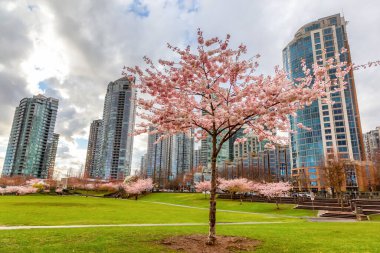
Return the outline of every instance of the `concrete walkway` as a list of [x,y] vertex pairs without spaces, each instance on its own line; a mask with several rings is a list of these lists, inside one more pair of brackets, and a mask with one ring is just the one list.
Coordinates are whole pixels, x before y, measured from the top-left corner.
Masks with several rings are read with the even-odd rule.
[[[170,224],[103,224],[95,225],[97,224],[91,225],[68,225],[46,226],[0,226],[0,230],[15,230],[36,229],[50,229],[73,228],[87,228],[110,227],[164,227],[187,226],[208,226],[208,223],[172,223]],[[223,223],[217,223],[217,225],[251,225],[270,224],[274,224],[289,223],[287,222],[227,222]]]
[[[255,212],[239,211],[232,210],[218,209],[217,207],[217,212],[237,213],[242,214],[248,214],[261,215],[271,217],[276,217],[291,218],[295,219],[300,218],[298,219],[303,219],[312,218],[309,216],[294,216],[278,214],[271,214]],[[188,208],[194,209],[205,210],[209,210],[209,208],[201,207],[189,206],[187,205],[175,204],[163,202],[148,201],[140,200],[141,202],[145,202],[155,204],[167,205],[172,206]]]
[[[323,217],[319,217],[320,216],[320,212],[318,212],[318,217],[307,216],[295,216],[276,214],[272,214],[253,212],[239,211],[231,210],[217,209],[217,212],[224,212],[233,213],[248,214],[261,215],[271,217],[278,217],[298,219],[306,219],[307,221],[314,222],[356,222],[356,220],[351,219],[335,218]],[[180,207],[196,209],[205,210],[209,210],[208,208],[191,206],[161,202],[148,201],[140,200],[140,201],[149,203],[166,205]]]

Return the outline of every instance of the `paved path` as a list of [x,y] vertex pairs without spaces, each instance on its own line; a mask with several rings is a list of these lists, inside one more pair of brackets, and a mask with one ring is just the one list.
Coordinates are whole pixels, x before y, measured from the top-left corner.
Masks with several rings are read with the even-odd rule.
[[[265,216],[274,217],[278,217],[298,219],[305,219],[311,222],[355,222],[357,221],[352,219],[334,218],[320,217],[304,216],[293,216],[277,214],[272,214],[253,212],[239,211],[231,210],[217,209],[217,212],[227,212],[231,213],[250,214],[261,215]],[[191,206],[161,202],[147,201],[141,200],[139,201],[157,204],[167,205],[181,207],[188,208],[205,210],[209,210],[208,208]],[[320,212],[318,215],[319,216]]]
[[[168,224],[110,224],[88,225],[68,225],[46,226],[0,226],[0,230],[12,230],[35,229],[50,229],[71,228],[86,228],[109,227],[163,227],[168,226],[166,227],[177,226],[207,226],[210,224],[206,223],[172,223]],[[217,223],[217,225],[253,225],[266,224],[270,224],[289,223],[287,222],[228,222],[222,223],[224,222],[220,223]]]
[[[312,217],[306,216],[295,216],[276,214],[271,214],[255,212],[239,211],[232,210],[218,209],[217,207],[217,212],[239,213],[242,214],[250,214],[267,216],[272,217],[295,218],[294,219],[300,218],[301,219],[310,218]],[[140,200],[141,202],[145,202],[149,203],[166,205],[180,207],[196,209],[205,210],[209,210],[209,208],[202,207],[198,207],[185,205],[168,203],[164,202],[160,202],[148,201]]]

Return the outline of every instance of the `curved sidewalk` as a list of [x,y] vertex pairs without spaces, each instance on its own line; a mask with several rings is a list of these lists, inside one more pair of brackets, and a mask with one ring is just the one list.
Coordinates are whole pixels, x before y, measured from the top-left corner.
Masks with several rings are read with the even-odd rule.
[[[167,224],[103,224],[95,225],[97,224],[91,225],[68,225],[46,226],[0,226],[0,230],[13,230],[34,229],[49,229],[72,228],[86,228],[109,227],[162,227],[169,226],[167,227],[176,226],[207,226],[210,224],[206,223],[171,223]],[[223,223],[217,223],[217,225],[249,225],[268,224],[272,224],[287,223],[289,222],[232,222],[228,223],[227,222]]]

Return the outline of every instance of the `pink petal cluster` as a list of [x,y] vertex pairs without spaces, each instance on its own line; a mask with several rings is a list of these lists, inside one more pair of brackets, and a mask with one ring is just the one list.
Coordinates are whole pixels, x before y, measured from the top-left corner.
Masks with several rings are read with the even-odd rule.
[[203,182],[199,182],[195,184],[196,193],[197,192],[206,192],[211,190],[211,185],[210,181],[201,181]]
[[279,182],[275,183],[269,183],[261,184],[259,188],[259,192],[263,195],[270,198],[283,196],[291,190],[292,188],[291,184],[288,182]]
[[245,178],[239,178],[237,179],[233,179],[229,180],[221,179],[219,180],[219,184],[218,186],[220,190],[229,192],[230,193],[243,193],[250,192],[253,183],[252,182]]
[[95,189],[95,185],[93,184],[85,184],[84,187],[85,190],[94,190]]
[[4,194],[10,194],[23,195],[35,193],[39,190],[38,189],[34,187],[30,186],[8,186],[4,188],[0,188],[1,189],[2,189],[0,193],[3,195]]
[[139,195],[145,192],[151,191],[153,188],[153,182],[151,178],[147,178],[149,179],[138,179],[138,180],[134,182],[131,182],[123,187],[128,194]]
[[247,138],[236,138],[235,143],[243,143],[247,141]]

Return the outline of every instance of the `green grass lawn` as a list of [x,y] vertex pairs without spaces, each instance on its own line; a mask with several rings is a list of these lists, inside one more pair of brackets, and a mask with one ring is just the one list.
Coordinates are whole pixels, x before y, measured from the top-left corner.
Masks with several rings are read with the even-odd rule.
[[[79,224],[93,224],[160,223],[189,223],[195,222],[200,223],[208,221],[208,210],[191,209],[183,207],[170,206],[159,204],[149,203],[139,200],[125,200],[109,198],[97,198],[73,196],[57,196],[35,195],[27,196],[6,196],[0,197],[0,225],[56,225]],[[260,214],[218,212],[218,222],[265,221],[296,221],[296,219]],[[199,195],[192,195],[199,198]]]
[[375,215],[370,215],[370,220],[373,221],[380,221],[380,214],[373,214]]
[[[217,208],[220,209],[259,213],[272,214],[292,216],[316,216],[317,211],[297,209],[292,209],[296,206],[292,204],[281,204],[279,211],[276,207],[275,203],[243,202],[241,205],[239,201],[235,200],[217,199]],[[153,193],[155,194],[150,194],[141,198],[141,200],[148,201],[157,202],[161,202],[194,206],[208,208],[209,206],[209,200],[205,198],[204,194],[194,193]],[[205,196],[209,198],[209,195]]]
[[[156,243],[159,239],[182,234],[207,234],[207,226],[195,226],[193,227],[155,227],[133,228],[91,228],[30,230],[8,231],[0,231],[0,252],[116,252],[171,252]],[[218,234],[243,236],[261,240],[263,244],[254,252],[263,253],[273,252],[326,253],[353,253],[380,252],[380,233],[378,224],[372,223],[305,223],[279,224],[273,224],[229,226],[220,226],[216,229]]]
[[[0,196],[0,225],[48,225],[71,224],[110,224],[141,223],[168,223],[207,222],[208,216],[207,210],[203,210],[149,203],[150,202],[162,202],[200,207],[207,207],[208,203],[201,194],[187,194],[161,193],[146,196],[137,201],[131,200],[109,199],[98,198],[45,196],[38,195],[30,196]],[[380,226],[378,222],[309,222],[296,216],[314,215],[313,212],[292,209],[292,205],[281,205],[280,211],[275,211],[275,204],[259,203],[242,203],[226,200],[219,200],[218,208],[228,210],[260,213],[253,214],[218,212],[217,218],[219,222],[256,221],[280,221],[285,223],[244,225],[217,225],[217,234],[243,236],[261,240],[262,244],[255,252],[267,253],[268,252],[380,252]],[[127,227],[40,229],[0,231],[0,252],[150,252],[171,252],[157,244],[157,240],[174,235],[187,234],[207,234],[208,226],[177,226],[175,227]],[[295,218],[283,217],[289,214]]]

